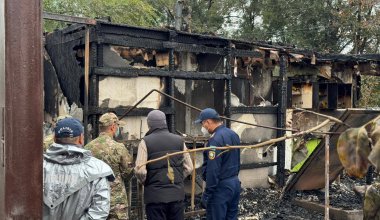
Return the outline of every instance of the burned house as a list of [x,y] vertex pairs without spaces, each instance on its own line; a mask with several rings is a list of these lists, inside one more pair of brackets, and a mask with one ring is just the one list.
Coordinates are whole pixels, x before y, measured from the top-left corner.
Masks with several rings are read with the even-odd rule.
[[[167,116],[170,131],[184,135],[190,147],[202,146],[200,125],[193,123],[199,112],[179,102],[157,92],[148,93],[155,89],[192,106],[202,109],[208,107],[215,108],[221,115],[234,120],[226,120],[226,124],[238,133],[243,144],[253,144],[281,136],[288,132],[307,129],[318,123],[320,119],[316,116],[301,114],[297,108],[308,109],[339,117],[345,114],[346,109],[357,107],[360,91],[360,75],[380,75],[380,55],[352,55],[324,54],[283,45],[276,45],[260,42],[249,42],[164,29],[143,28],[97,21],[94,25],[74,25],[45,35],[45,86],[45,117],[47,121],[62,114],[72,113],[84,119],[88,140],[98,135],[97,122],[100,115],[109,111],[114,112],[128,123],[123,129],[123,141],[131,151],[147,131],[146,116],[151,109],[161,109]],[[241,178],[244,186],[267,186],[267,175],[277,175],[277,182],[283,186],[285,169],[290,169],[292,145],[283,142],[268,149],[250,150],[242,152],[242,165]],[[86,41],[89,46],[88,66],[86,66]],[[200,156],[197,160],[197,168],[201,163]],[[338,164],[335,171],[342,171]],[[88,41],[85,37],[87,30],[89,34]],[[328,127],[320,131],[329,131]],[[335,154],[332,146],[331,155]]]

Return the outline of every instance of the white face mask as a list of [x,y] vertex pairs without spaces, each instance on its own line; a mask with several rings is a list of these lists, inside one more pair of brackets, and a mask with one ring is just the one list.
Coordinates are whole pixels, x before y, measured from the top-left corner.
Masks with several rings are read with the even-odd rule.
[[202,126],[201,131],[203,135],[203,136],[208,137],[210,136],[210,134],[207,129]]

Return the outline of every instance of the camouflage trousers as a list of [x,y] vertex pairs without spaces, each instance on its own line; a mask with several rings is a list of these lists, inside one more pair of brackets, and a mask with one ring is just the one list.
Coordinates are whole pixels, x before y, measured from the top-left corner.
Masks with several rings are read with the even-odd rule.
[[110,213],[107,219],[110,220],[128,220],[128,206],[127,206],[123,204],[117,204],[113,206],[112,206],[110,210]]

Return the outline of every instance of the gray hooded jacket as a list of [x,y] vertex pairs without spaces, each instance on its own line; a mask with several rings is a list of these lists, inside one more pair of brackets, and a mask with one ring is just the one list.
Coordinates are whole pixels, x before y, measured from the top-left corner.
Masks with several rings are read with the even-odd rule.
[[106,219],[109,213],[110,207],[110,192],[108,180],[113,181],[114,179],[112,170],[106,163],[91,156],[91,152],[82,148],[72,145],[62,145],[54,143],[47,151],[44,155],[43,170],[43,202],[44,200],[43,217],[44,220],[65,220]]

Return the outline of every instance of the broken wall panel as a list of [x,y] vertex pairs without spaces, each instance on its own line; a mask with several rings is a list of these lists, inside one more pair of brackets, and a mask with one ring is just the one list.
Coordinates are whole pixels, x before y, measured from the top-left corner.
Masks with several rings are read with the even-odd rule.
[[[175,79],[175,96],[181,100],[202,109],[209,107],[215,108],[221,115],[223,113],[224,89],[224,80],[181,80]],[[198,73],[207,72],[219,72],[222,76],[224,61],[223,63],[224,58],[222,56],[210,54],[200,54],[196,56],[191,53],[181,53],[179,63],[180,61],[179,70],[195,71],[198,70]],[[179,103],[175,103],[176,115],[177,118],[181,118],[186,120],[177,120],[176,125],[179,131],[196,136],[201,135],[199,124],[192,123],[198,118],[199,112],[187,108]]]
[[[132,106],[144,96],[152,89],[163,90],[164,88],[161,79],[158,77],[140,77],[134,78],[112,77],[99,77],[99,106],[102,107],[112,108],[119,107]],[[161,96],[157,93],[153,93],[138,106],[142,108],[144,107],[149,108],[159,109],[161,101]]]

